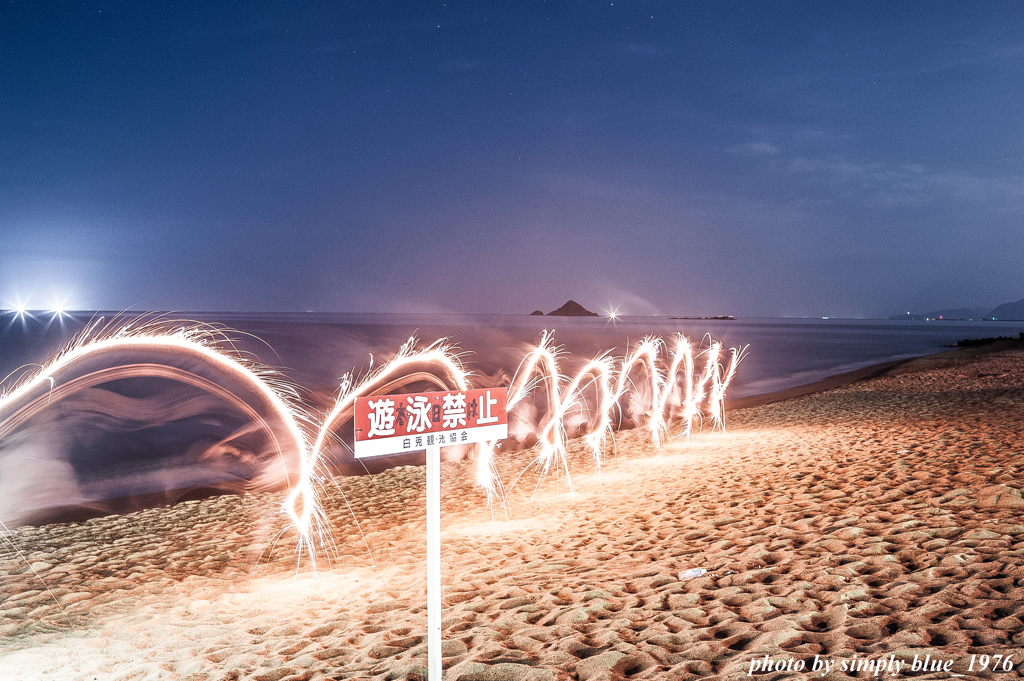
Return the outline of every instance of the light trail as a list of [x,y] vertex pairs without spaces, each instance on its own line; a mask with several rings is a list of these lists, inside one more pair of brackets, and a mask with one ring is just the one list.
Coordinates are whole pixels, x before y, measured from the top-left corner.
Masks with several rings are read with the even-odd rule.
[[[331,477],[325,461],[329,438],[333,438],[348,449],[348,444],[337,437],[336,432],[339,426],[352,420],[355,401],[358,397],[389,394],[413,383],[427,382],[442,390],[469,390],[468,375],[454,349],[444,338],[421,350],[416,350],[417,338],[411,337],[388,363],[371,372],[354,388],[352,374],[346,374],[342,379],[335,405],[322,421],[312,447],[306,450],[302,470],[305,477],[302,485],[294,487],[285,502],[284,507],[292,521],[300,530],[300,537],[308,541],[310,526],[315,527],[322,544],[330,533],[323,523],[325,518],[319,504],[309,503],[316,499],[305,491],[315,484],[321,488],[326,480]],[[485,486],[489,499],[494,490]]]
[[[615,392],[615,403],[618,404],[625,397],[630,386],[636,387],[630,376],[634,367],[641,366],[647,374],[649,389],[651,394],[649,410],[643,410],[648,424],[653,444],[660,453],[663,431],[668,429],[664,421],[664,416],[660,409],[662,402],[661,396],[665,382],[658,369],[660,351],[664,342],[659,338],[649,336],[637,343],[631,354],[622,360]],[[620,405],[620,420],[622,412]]]
[[[562,351],[560,347],[554,345],[553,334],[545,330],[538,345],[522,360],[511,383],[507,405],[510,412],[539,386],[544,383],[547,402],[547,418],[538,437],[541,447],[536,461],[542,469],[542,476],[548,472],[552,463],[561,464],[569,476],[566,452],[566,435],[564,425],[564,416],[568,405],[576,395],[562,396],[562,384],[565,378],[559,371],[558,358]],[[571,491],[571,477],[569,483]]]
[[[0,396],[0,440],[51,404],[91,386],[123,378],[146,376],[177,380],[217,396],[244,413],[273,443],[289,492],[281,508],[297,533],[298,569],[305,554],[316,572],[318,552],[332,553],[331,525],[318,496],[334,477],[327,462],[331,441],[350,446],[339,434],[352,420],[355,398],[399,392],[424,382],[442,391],[463,391],[474,387],[455,346],[444,338],[418,350],[416,338],[410,338],[390,361],[368,373],[357,385],[351,373],[344,376],[332,409],[319,419],[302,399],[298,388],[278,372],[237,351],[224,327],[145,316],[131,320],[117,318],[104,325],[101,319],[87,325],[61,353],[24,376]],[[544,411],[531,429],[540,447],[537,457],[510,485],[509,491],[535,463],[542,479],[553,467],[564,472],[571,492],[572,484],[567,453],[568,435],[582,436],[600,473],[604,446],[625,419],[645,428],[659,454],[675,420],[682,422],[678,437],[687,437],[708,418],[713,430],[724,430],[724,398],[746,348],[733,348],[726,367],[721,366],[722,344],[707,337],[708,347],[695,357],[693,345],[682,333],[676,334],[671,350],[660,337],[649,336],[638,342],[626,356],[615,358],[604,352],[584,364],[571,380],[560,372],[560,361],[566,354],[554,341],[553,332],[543,331],[538,343],[523,358],[509,383],[509,413],[533,403],[529,398],[543,386]],[[497,466],[494,442],[479,446],[475,479],[491,502],[507,497]],[[260,409],[215,379],[226,376],[244,385],[273,417],[269,422]],[[207,378],[166,358],[198,359],[203,366],[215,368],[217,376]],[[297,475],[288,466],[286,452],[298,458]],[[703,371],[696,373],[696,359],[704,358]]]
[[[315,570],[316,552],[311,546],[310,528],[323,526],[324,516],[311,485],[313,474],[304,468],[308,461],[309,439],[307,433],[313,426],[296,388],[283,375],[236,351],[226,329],[196,322],[182,322],[151,316],[127,320],[116,318],[105,325],[102,317],[91,323],[51,360],[25,375],[0,396],[0,438],[5,437],[49,405],[89,387],[121,378],[142,377],[168,378],[188,384],[218,396],[241,411],[264,431],[275,450],[285,482],[305,510],[303,523],[293,523],[299,534],[299,550],[306,546]],[[274,415],[273,424],[244,399],[215,381],[166,360],[174,357],[200,361],[200,366],[214,367],[216,373],[240,382]],[[288,454],[300,461],[299,471],[289,471]],[[151,361],[138,361],[141,356]]]
[[[617,409],[620,426],[624,417],[623,400],[635,399],[656,450],[660,453],[665,438],[671,436],[670,425],[676,412],[681,409],[683,428],[677,436],[689,439],[695,418],[702,422],[705,410],[712,422],[712,429],[724,430],[724,401],[726,391],[747,348],[732,348],[728,367],[723,370],[720,361],[721,343],[709,339],[709,347],[699,354],[705,358],[704,372],[694,381],[695,360],[691,343],[682,333],[676,334],[676,342],[667,365],[661,356],[666,344],[659,337],[649,336],[636,344],[632,352],[619,360],[619,370],[613,381],[613,361],[605,354],[586,364],[571,381],[560,374],[558,362],[562,349],[555,346],[552,332],[544,331],[539,342],[521,363],[511,383],[509,402],[510,411],[540,385],[546,386],[547,409],[542,423],[538,425],[540,450],[536,461],[543,477],[557,461],[565,471],[570,490],[572,486],[566,451],[566,416],[575,404],[588,413],[597,413],[596,424],[583,434],[600,473],[602,442],[613,429],[614,413]],[[591,409],[583,398],[583,386],[596,385],[599,398],[597,409]],[[645,388],[650,394],[646,405],[632,374],[639,366],[646,374]],[[523,470],[509,489],[523,476]]]

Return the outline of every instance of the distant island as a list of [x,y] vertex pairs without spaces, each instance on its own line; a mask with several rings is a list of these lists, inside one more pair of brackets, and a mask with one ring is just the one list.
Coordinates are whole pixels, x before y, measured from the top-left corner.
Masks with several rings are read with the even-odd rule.
[[[540,310],[534,310],[529,316],[550,316],[573,317],[596,317],[600,314],[588,310],[575,301],[570,300],[557,309],[546,314]],[[677,320],[734,320],[735,318],[730,315],[719,315],[721,316],[699,317],[670,317],[670,319]]]
[[[578,303],[571,299],[559,308],[551,312],[546,316],[599,316],[599,314],[588,310]],[[541,316],[545,314],[541,310],[536,310],[531,313],[531,316]]]
[[911,313],[890,315],[889,320],[959,321],[972,320],[995,321],[1024,321],[1024,298],[1017,301],[1000,305],[990,311],[978,308],[955,308],[938,310],[924,313]]
[[675,320],[735,320],[735,317],[730,315],[718,315],[720,316],[702,317],[670,317],[670,319]]

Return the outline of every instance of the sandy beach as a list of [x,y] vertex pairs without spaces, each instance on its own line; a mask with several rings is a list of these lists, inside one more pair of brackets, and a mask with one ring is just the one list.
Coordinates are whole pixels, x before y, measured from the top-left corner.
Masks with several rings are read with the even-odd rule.
[[[636,679],[840,678],[1018,678],[1024,669],[1024,496],[1024,348],[904,363],[870,379],[769,404],[729,410],[726,433],[703,433],[687,443],[672,440],[658,456],[641,430],[619,433],[599,475],[580,441],[572,444],[572,494],[565,476],[524,474],[504,506],[490,508],[473,481],[473,461],[443,464],[444,677],[448,680]],[[283,533],[282,494],[225,496],[85,522],[20,528],[8,534],[0,557],[0,679],[152,679],[273,681],[329,678],[422,679],[426,663],[424,469],[407,465],[370,476],[344,478],[324,494],[336,549],[322,554],[317,576],[297,560],[294,534]],[[506,485],[527,466],[536,452],[525,451],[499,457]],[[680,579],[680,571],[706,568],[698,578]],[[369,552],[341,494],[358,517]]]

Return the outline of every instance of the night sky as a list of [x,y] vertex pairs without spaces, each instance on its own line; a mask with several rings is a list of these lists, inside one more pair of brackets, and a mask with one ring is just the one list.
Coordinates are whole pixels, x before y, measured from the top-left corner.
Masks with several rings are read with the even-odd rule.
[[593,2],[221,2],[166,3],[15,1],[0,8],[0,307],[64,305],[71,308],[272,311],[525,313],[556,308],[570,297],[597,311],[615,308],[624,314],[871,317],[960,306],[990,307],[1024,297],[1024,5],[1019,2]]

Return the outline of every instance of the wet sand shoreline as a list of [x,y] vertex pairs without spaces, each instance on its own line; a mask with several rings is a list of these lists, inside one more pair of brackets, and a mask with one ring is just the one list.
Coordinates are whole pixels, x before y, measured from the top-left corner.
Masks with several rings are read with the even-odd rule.
[[[599,475],[580,442],[572,444],[572,496],[564,476],[527,474],[511,493],[508,508],[487,509],[468,460],[442,465],[445,679],[745,679],[754,660],[842,661],[940,659],[967,676],[971,655],[1014,654],[1012,669],[985,678],[1017,678],[1024,658],[1024,625],[1018,615],[1024,596],[1023,464],[1024,351],[1012,348],[890,367],[883,375],[812,394],[742,409],[731,402],[726,433],[703,433],[688,443],[671,441],[659,457],[642,430],[621,432]],[[26,559],[7,552],[0,562],[0,676],[7,678],[98,679],[213,679],[421,678],[426,663],[423,468],[408,466],[340,481],[372,552],[374,568],[339,491],[330,488],[326,501],[338,551],[315,579],[296,565],[294,538],[285,534],[269,552],[282,525],[279,494],[220,497],[73,524],[21,528],[8,537]],[[530,462],[530,450],[501,457],[501,476],[507,482]],[[62,614],[26,564],[32,565],[64,607]],[[912,673],[907,667],[900,676],[949,679],[949,672]],[[826,678],[877,678],[832,668]],[[710,574],[681,582],[678,573],[704,567]],[[797,672],[772,671],[757,678],[793,677]]]
[[919,371],[942,366],[1020,347],[1020,341],[1010,340],[972,347],[955,348],[927,355],[875,364],[852,371],[839,373],[814,382],[793,387],[785,390],[726,400],[726,410],[732,410],[756,407],[846,386],[856,382],[894,373]]

